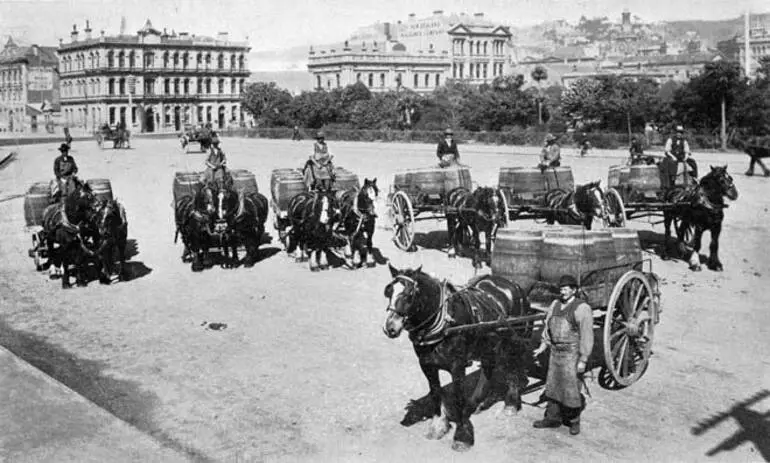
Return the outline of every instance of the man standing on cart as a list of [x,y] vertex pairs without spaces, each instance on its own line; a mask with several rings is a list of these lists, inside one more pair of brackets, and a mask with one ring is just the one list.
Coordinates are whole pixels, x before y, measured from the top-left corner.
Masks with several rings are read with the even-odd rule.
[[676,133],[668,139],[665,145],[665,158],[662,164],[669,182],[668,186],[671,187],[675,185],[679,164],[683,165],[683,169],[684,181],[687,185],[691,184],[690,180],[687,176],[687,171],[689,166],[691,177],[697,181],[698,173],[697,164],[692,156],[688,142],[684,137],[684,127],[679,124],[676,128]]
[[316,141],[314,144],[314,151],[305,165],[304,170],[304,181],[309,190],[316,188],[318,183],[324,176],[328,175],[329,183],[333,183],[335,179],[334,168],[332,161],[333,157],[328,150],[328,146],[325,141],[325,136],[323,132],[319,131],[316,135]]
[[453,131],[451,128],[447,128],[444,133],[444,139],[440,140],[437,146],[437,156],[439,160],[439,167],[444,168],[459,164],[459,156],[460,158],[458,147],[453,137]]
[[594,343],[593,317],[590,305],[575,296],[579,285],[573,276],[565,275],[559,280],[560,298],[551,304],[545,321],[541,345],[533,352],[537,357],[550,347],[549,365],[544,396],[548,402],[544,418],[533,423],[534,428],[558,428],[563,424],[570,427],[570,435],[580,434],[580,416],[585,406],[585,399],[579,390]]
[[561,163],[560,146],[556,141],[556,137],[550,133],[545,136],[545,144],[541,151],[539,167],[542,172],[549,168],[560,167]]
[[58,202],[68,195],[74,188],[77,183],[76,175],[78,171],[77,165],[74,159],[69,153],[70,148],[68,143],[62,143],[59,148],[61,155],[54,160],[53,168],[55,179],[52,183],[51,188],[51,195],[54,202]]

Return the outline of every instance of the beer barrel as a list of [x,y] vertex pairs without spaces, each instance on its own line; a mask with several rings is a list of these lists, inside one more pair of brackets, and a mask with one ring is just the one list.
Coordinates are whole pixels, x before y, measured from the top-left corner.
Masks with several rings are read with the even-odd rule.
[[460,167],[451,167],[444,170],[444,193],[447,193],[455,188],[462,187],[472,191],[472,182],[469,169]]
[[24,198],[24,215],[27,226],[38,226],[42,225],[43,214],[45,209],[50,203],[50,195],[51,191],[49,182],[36,182],[30,186]]
[[644,192],[650,192],[659,191],[661,188],[661,181],[659,168],[655,165],[639,165],[635,166],[631,166],[629,170],[628,184],[633,191]]
[[545,179],[541,171],[535,168],[501,168],[499,178],[500,186],[506,188],[511,192],[511,203],[518,204],[531,203],[539,201],[546,193]]
[[546,169],[543,173],[546,191],[559,188],[565,190],[570,191],[574,189],[574,179],[571,167],[556,167]]
[[361,187],[358,176],[346,169],[341,167],[335,167],[335,176],[334,189],[339,191],[343,191],[351,189],[356,189]]
[[[443,168],[431,168],[415,169],[405,173],[403,179],[405,190],[410,191],[414,190],[427,195],[443,195],[455,188],[462,187],[472,190],[472,184],[470,172],[467,168],[457,167]],[[394,178],[394,185],[398,185],[397,181],[402,181],[400,176],[399,178]]]
[[524,291],[528,292],[533,285],[540,279],[541,255],[544,235],[543,231],[527,231],[511,229],[500,229],[497,233],[492,252],[491,263],[492,274],[502,276],[520,285]]
[[114,199],[110,180],[108,179],[90,179],[85,182],[91,187],[93,193],[97,199],[105,201],[111,201]]
[[201,173],[193,172],[176,172],[173,183],[173,189],[174,201],[176,202],[185,196],[196,196],[203,186],[200,181]]
[[619,165],[609,167],[608,182],[608,187],[613,188],[617,188],[628,183],[629,176],[630,172],[630,167]]
[[271,194],[274,202],[280,210],[287,210],[290,200],[298,194],[306,191],[306,187],[302,174],[297,170],[293,170],[288,172],[284,171],[273,171],[271,175]]
[[584,230],[574,230],[564,229],[544,234],[541,263],[541,279],[550,283],[557,284],[562,275],[571,275],[578,279],[589,270],[591,263],[594,258],[594,236]]
[[624,273],[632,267],[638,265],[642,260],[642,251],[638,231],[633,229],[623,228],[611,228],[610,231],[612,235],[616,259],[616,265],[623,265],[628,268],[620,270]]
[[258,185],[254,174],[245,169],[236,169],[229,171],[233,179],[233,186],[235,190],[239,192],[242,190],[247,194],[258,193]]

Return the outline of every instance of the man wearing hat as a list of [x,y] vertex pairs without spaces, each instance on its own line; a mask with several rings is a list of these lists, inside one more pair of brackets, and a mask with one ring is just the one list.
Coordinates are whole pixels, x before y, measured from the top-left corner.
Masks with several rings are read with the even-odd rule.
[[58,149],[62,153],[54,161],[53,168],[55,179],[51,184],[52,197],[55,202],[67,196],[74,187],[77,181],[75,177],[78,171],[77,165],[73,157],[69,153],[70,148],[68,143],[62,143]]
[[459,163],[459,151],[456,143],[453,137],[453,131],[451,128],[447,128],[444,133],[444,139],[440,140],[437,147],[437,156],[439,159],[439,166],[443,168],[450,166],[450,165]]
[[541,151],[539,167],[543,171],[548,168],[553,167],[559,167],[561,158],[560,153],[560,146],[557,142],[555,136],[549,133],[545,138],[545,144]]
[[332,162],[333,157],[328,150],[328,146],[325,141],[325,134],[320,130],[316,135],[316,140],[313,153],[307,162],[304,169],[305,183],[309,189],[315,188],[316,181],[327,177],[332,183],[335,180],[334,169]]
[[578,282],[570,275],[563,275],[559,282],[560,297],[551,304],[545,322],[541,345],[534,352],[536,358],[550,346],[549,365],[544,396],[548,402],[544,418],[533,423],[534,428],[558,428],[563,424],[569,426],[571,435],[580,434],[580,415],[585,406],[585,399],[579,390],[594,341],[592,310],[587,303],[576,297]]
[[230,185],[231,181],[229,174],[226,170],[227,162],[226,156],[220,147],[220,141],[216,132],[212,132],[212,144],[209,155],[205,163],[206,169],[203,175],[202,181],[204,185],[211,186],[222,185],[226,186]]
[[[692,156],[688,142],[684,137],[684,129],[682,125],[677,125],[675,134],[666,141],[665,148],[665,159],[663,165],[667,173],[669,183],[669,187],[675,185],[678,172],[679,165],[683,164],[689,167],[693,178],[697,179],[698,174],[697,169],[697,164]],[[685,176],[684,179],[685,184],[690,184],[690,179]]]

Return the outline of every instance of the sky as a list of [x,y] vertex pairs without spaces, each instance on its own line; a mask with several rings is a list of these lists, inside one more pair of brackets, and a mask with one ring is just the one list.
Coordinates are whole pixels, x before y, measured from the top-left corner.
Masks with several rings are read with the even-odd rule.
[[741,15],[747,8],[757,13],[770,12],[769,0],[474,0],[164,0],[0,0],[0,36],[11,35],[20,37],[22,42],[57,46],[60,37],[68,42],[73,23],[82,31],[88,18],[96,36],[102,28],[108,36],[120,31],[121,16],[125,16],[127,33],[135,33],[149,17],[156,28],[213,36],[219,31],[228,31],[232,40],[249,40],[253,51],[273,50],[314,44],[319,45],[345,40],[356,28],[378,22],[405,20],[410,13],[416,13],[418,18],[430,16],[434,10],[440,9],[447,13],[484,13],[486,17],[517,25],[530,25],[547,20],[564,19],[575,22],[582,14],[588,17],[603,16],[618,18],[625,7],[645,21],[684,19],[728,19]]

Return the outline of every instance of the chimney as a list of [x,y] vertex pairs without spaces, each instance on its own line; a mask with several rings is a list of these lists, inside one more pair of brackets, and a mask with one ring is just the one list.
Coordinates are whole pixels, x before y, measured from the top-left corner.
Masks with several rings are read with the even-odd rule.
[[408,16],[410,20],[414,20],[416,16],[416,14],[414,13],[410,13]]
[[433,13],[434,16],[442,16],[443,14],[443,10],[434,10]]
[[378,48],[377,41],[374,41],[373,44],[372,51],[377,52],[378,50]]
[[60,49],[63,45],[63,39],[61,38],[59,38],[59,47]]
[[78,33],[77,28],[75,24],[73,24],[73,29],[70,35],[71,35],[71,42],[77,42],[78,38]]
[[347,40],[344,42],[344,46],[343,51],[351,51],[350,47],[349,46],[349,42]]
[[315,55],[315,52],[312,46],[310,46],[309,51],[309,55]]
[[226,42],[228,41],[229,33],[227,32],[218,32],[217,36],[217,40],[219,41]]
[[90,21],[88,20],[86,20],[86,28],[84,29],[86,36],[86,40],[90,40],[92,37],[91,32],[92,34],[92,30],[90,27]]
[[189,33],[187,32],[180,32],[179,34],[179,38],[182,39],[188,39],[189,37]]
[[474,18],[481,19],[485,18],[484,17],[484,13],[482,12],[478,13],[474,13]]

